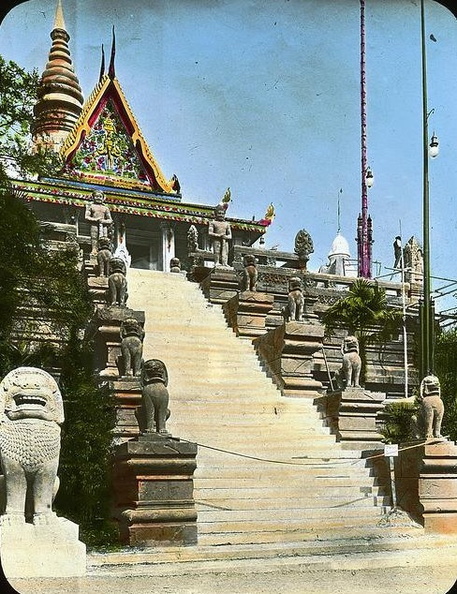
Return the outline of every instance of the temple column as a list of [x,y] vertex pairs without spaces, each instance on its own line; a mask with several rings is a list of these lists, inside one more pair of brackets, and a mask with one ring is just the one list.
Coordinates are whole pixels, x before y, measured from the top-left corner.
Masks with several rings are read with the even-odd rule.
[[171,259],[175,257],[175,235],[173,225],[168,222],[162,222],[160,226],[162,234],[162,243],[161,258],[162,270],[166,272],[170,272],[170,263]]

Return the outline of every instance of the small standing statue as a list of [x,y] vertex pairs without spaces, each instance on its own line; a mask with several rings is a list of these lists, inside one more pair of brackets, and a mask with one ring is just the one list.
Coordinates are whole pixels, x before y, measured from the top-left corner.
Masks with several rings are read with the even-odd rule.
[[208,235],[212,239],[215,267],[221,266],[226,267],[228,266],[228,260],[229,242],[232,238],[230,224],[225,219],[225,209],[222,205],[218,205],[215,209],[215,219],[209,223]]
[[107,237],[101,237],[98,241],[98,246],[97,259],[99,276],[104,277],[109,277],[109,263],[112,256],[111,245],[110,239]]
[[108,300],[110,305],[117,305],[121,307],[125,307],[127,300],[127,291],[126,268],[125,263],[122,259],[113,257],[111,258],[109,263],[110,267],[110,274],[108,278]]
[[405,245],[404,252],[404,263],[406,271],[405,280],[412,284],[423,284],[423,253],[420,245],[416,238],[412,236]]
[[141,368],[143,348],[144,331],[139,322],[134,318],[127,318],[122,322],[120,330],[121,348],[123,363],[123,376],[139,376],[141,372]]
[[191,225],[187,233],[187,247],[188,255],[190,255],[198,251],[198,232],[195,226]]
[[361,359],[359,352],[359,343],[357,338],[352,335],[348,335],[343,341],[341,347],[341,352],[343,356],[343,373],[345,381],[345,387],[360,387]]
[[427,439],[434,437],[441,438],[441,427],[444,411],[444,405],[441,399],[441,389],[439,379],[434,374],[429,374],[421,380],[419,398],[421,405],[421,411],[424,423],[425,437]]
[[91,254],[95,255],[97,252],[97,242],[102,237],[108,237],[113,222],[111,216],[109,208],[104,203],[105,198],[103,192],[99,191],[94,191],[92,195],[92,202],[86,206],[85,216],[85,220],[90,223],[91,247],[92,249]]
[[168,408],[169,400],[169,395],[167,387],[168,383],[168,373],[165,364],[161,361],[157,359],[150,359],[143,363],[141,377],[143,405],[146,418],[146,424],[145,433],[156,433],[164,435],[169,435],[166,429],[166,420],[170,417],[170,412]]
[[258,276],[257,263],[256,259],[254,255],[244,255],[244,267],[242,283],[242,291],[249,291],[254,292],[256,291]]
[[300,277],[291,277],[289,281],[289,286],[288,301],[286,306],[283,310],[283,315],[286,321],[303,321],[304,309],[304,299],[302,283]]

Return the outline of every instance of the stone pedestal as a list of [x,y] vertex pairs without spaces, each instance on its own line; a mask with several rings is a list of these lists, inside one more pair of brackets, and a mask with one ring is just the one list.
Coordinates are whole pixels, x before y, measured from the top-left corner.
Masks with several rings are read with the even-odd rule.
[[107,304],[108,284],[108,277],[104,277],[98,276],[98,264],[96,255],[91,255],[86,258],[84,262],[84,272],[89,292],[91,295],[94,302],[97,306],[103,306]]
[[121,542],[133,546],[193,545],[197,543],[197,516],[193,495],[193,476],[196,466],[197,445],[193,443],[182,442],[177,439],[153,433],[141,435],[137,438],[123,443],[116,448],[113,475],[114,497],[114,515],[119,524]]
[[302,397],[315,396],[316,391],[322,390],[322,383],[313,379],[313,354],[321,348],[324,335],[323,326],[301,322],[287,322],[252,341],[259,355],[268,367],[269,373],[277,385],[282,389],[285,396]]
[[350,387],[317,398],[315,402],[327,424],[331,429],[332,433],[336,434],[338,441],[342,442],[343,446],[351,449],[377,447],[381,444],[382,437],[377,428],[376,422],[378,413],[383,409],[386,394],[379,392],[371,392],[359,387]]
[[200,283],[200,285],[205,296],[213,303],[223,304],[239,292],[239,283],[237,275],[234,269],[220,266],[220,267],[213,268],[209,275]]
[[97,346],[96,351],[99,358],[98,365],[101,377],[119,377],[118,359],[121,355],[121,348],[120,328],[123,321],[128,318],[135,318],[143,327],[145,319],[145,315],[143,311],[136,311],[125,307],[113,306],[98,309],[95,314],[93,322],[97,330]]
[[30,578],[47,577],[51,578],[83,576],[86,571],[86,546],[78,540],[79,526],[63,518],[58,518],[50,524],[37,526],[28,523],[0,526],[0,552],[2,567],[7,578]]
[[446,441],[436,443],[430,442],[422,446],[422,462],[419,475],[419,499],[423,509],[424,526],[427,532],[457,534],[457,447],[454,442]]
[[113,442],[118,444],[131,438],[138,437],[140,431],[141,419],[141,410],[142,396],[139,378],[129,377],[122,378],[109,382],[109,387],[114,396],[116,409],[116,424],[113,433]]
[[[398,507],[407,512],[417,521],[423,525],[427,533],[434,534],[457,534],[457,447],[454,442],[432,438],[426,441],[418,440],[399,444],[399,454],[394,460],[397,501]],[[381,451],[377,452],[370,451],[365,454],[371,458],[371,463],[380,482],[389,489],[389,477],[388,462]],[[376,452],[382,455],[375,458]]]
[[230,299],[224,304],[223,309],[228,323],[234,330],[237,336],[249,338],[254,338],[265,333],[265,322],[267,313],[273,308],[274,300],[274,296],[261,292],[246,291],[237,294]]

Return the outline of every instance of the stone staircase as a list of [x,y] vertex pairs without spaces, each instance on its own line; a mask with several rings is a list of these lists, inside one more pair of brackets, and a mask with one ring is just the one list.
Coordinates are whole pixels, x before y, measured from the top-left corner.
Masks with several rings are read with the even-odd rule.
[[322,423],[313,404],[314,392],[303,398],[284,398],[264,373],[250,343],[240,339],[227,327],[220,306],[208,304],[197,284],[189,282],[180,274],[131,269],[128,273],[129,308],[145,311],[144,359],[155,358],[162,359],[168,368],[171,416],[167,426],[172,435],[199,444],[194,492],[198,514],[199,546],[250,545],[287,546],[296,543],[315,545],[323,541],[343,544],[389,541],[397,536],[420,536],[422,529],[407,522],[381,525],[387,502],[358,451],[343,450]]

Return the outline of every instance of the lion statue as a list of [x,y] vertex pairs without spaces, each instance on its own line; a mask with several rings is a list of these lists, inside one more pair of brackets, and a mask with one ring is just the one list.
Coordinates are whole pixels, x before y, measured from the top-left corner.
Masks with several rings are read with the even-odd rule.
[[242,281],[242,291],[247,291],[254,292],[256,291],[258,276],[257,261],[254,255],[245,255],[244,258],[244,267]]
[[43,370],[33,367],[20,367],[8,373],[0,384],[0,461],[3,474],[1,485],[2,504],[0,523],[10,525],[32,520],[35,525],[50,523],[58,518],[52,510],[52,503],[58,488],[57,472],[60,452],[60,426],[64,420],[63,404],[61,394],[54,378]]
[[421,404],[421,414],[424,432],[424,437],[428,439],[433,437],[438,438],[442,438],[441,431],[441,425],[444,413],[444,405],[441,396],[441,389],[439,379],[435,375],[429,374],[421,380],[419,395],[419,400]]
[[112,257],[109,262],[109,266],[110,274],[108,278],[108,300],[110,305],[117,305],[123,308],[126,304],[128,295],[127,294],[126,266],[124,261],[120,258]]
[[341,352],[343,356],[343,362],[342,366],[345,383],[345,387],[360,387],[361,359],[359,352],[359,343],[357,338],[352,335],[348,335],[343,341],[341,347]]
[[122,323],[120,329],[122,360],[123,365],[122,366],[123,375],[128,376],[139,376],[141,372],[144,332],[139,322],[134,318],[127,318]]
[[98,249],[97,256],[98,270],[99,276],[104,277],[108,277],[110,272],[109,267],[109,263],[112,256],[111,245],[111,240],[107,237],[101,237],[98,241]]
[[287,305],[283,309],[282,311],[285,321],[303,321],[305,299],[304,301],[302,282],[300,277],[292,277],[289,281],[289,289]]
[[157,359],[150,359],[143,363],[141,378],[143,407],[146,419],[145,433],[156,433],[169,435],[166,429],[166,420],[170,417],[170,412],[168,408],[169,398],[169,394],[167,389],[168,381],[168,373],[165,364],[161,361]]

